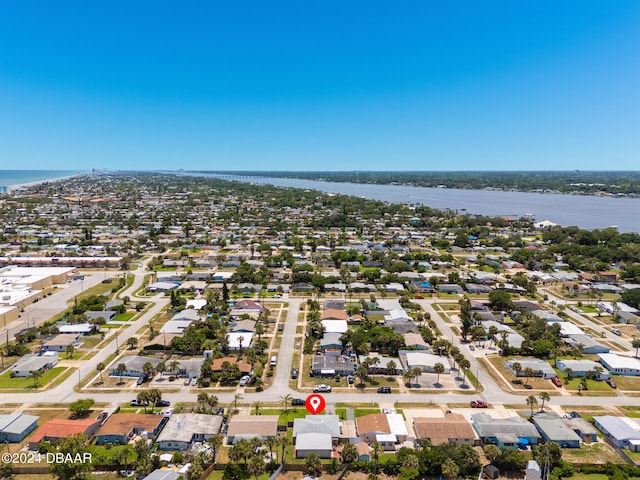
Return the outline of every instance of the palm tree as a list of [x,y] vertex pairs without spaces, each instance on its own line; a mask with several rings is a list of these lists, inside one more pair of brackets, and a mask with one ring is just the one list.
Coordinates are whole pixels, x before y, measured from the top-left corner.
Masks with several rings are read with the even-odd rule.
[[408,383],[409,387],[411,387],[411,381],[413,378],[413,372],[410,370],[406,370],[402,375],[406,383]]
[[115,371],[116,375],[120,377],[118,383],[121,384],[125,382],[122,379],[123,374],[126,372],[127,368],[125,364],[123,363],[119,363],[116,368]]
[[259,456],[253,456],[249,462],[247,466],[247,470],[250,475],[253,475],[256,480],[257,480],[260,475],[265,472],[266,468],[263,458]]
[[105,364],[102,362],[101,362],[96,365],[96,368],[100,375],[100,382],[102,385],[103,381],[102,373],[105,368]]
[[293,398],[291,394],[286,394],[288,395],[281,396],[280,399],[283,404],[284,411],[286,412],[288,411],[288,407]]
[[242,352],[242,345],[244,340],[245,340],[244,336],[240,336],[238,337],[239,347],[239,351]]
[[198,394],[197,399],[198,404],[201,405],[202,411],[205,411],[205,407],[208,405],[209,401],[209,396],[206,392],[202,392]]
[[355,374],[360,380],[360,386],[364,386],[364,380],[367,376],[367,367],[366,365],[361,363],[357,368],[355,372]]
[[573,370],[570,368],[566,368],[564,372],[566,377],[566,381],[569,382],[571,379],[573,374]]
[[639,338],[635,335],[634,334],[631,344],[632,344],[632,348],[635,348],[635,356],[637,359],[638,355],[638,350],[640,347],[640,338]]
[[42,373],[38,370],[32,370],[34,371],[30,371],[30,375],[33,379],[34,383],[34,389],[36,389],[38,385],[38,380],[42,375]]
[[443,477],[451,479],[457,477],[459,474],[460,470],[458,466],[452,458],[448,457],[442,464],[441,468]]
[[394,375],[396,374],[397,366],[396,362],[392,360],[389,360],[387,363],[387,370],[389,370],[393,372],[393,376]]
[[374,473],[376,473],[377,475],[379,457],[383,452],[383,450],[381,446],[378,442],[373,442],[371,446],[372,449],[371,452],[372,459],[374,460]]
[[234,414],[237,410],[237,407],[238,401],[242,399],[242,395],[240,394],[235,394],[233,402],[234,406]]
[[267,437],[264,442],[264,445],[269,449],[270,455],[270,462],[273,458],[273,450],[276,448],[277,444],[277,439],[274,437]]
[[222,439],[220,435],[215,435],[207,439],[207,443],[211,446],[212,454],[212,458],[211,456],[212,463],[215,463],[215,459],[218,451],[220,447],[222,444]]
[[439,377],[445,370],[445,368],[443,364],[439,362],[437,362],[434,366],[434,373],[438,374],[437,375],[437,380],[436,385],[439,385]]
[[532,376],[534,375],[534,371],[532,368],[528,367],[527,366],[524,370],[524,374],[527,379],[525,385],[526,386],[528,386],[529,381]]
[[255,401],[252,406],[255,410],[255,414],[258,415],[259,415],[259,411],[262,406],[262,402],[258,401]]
[[123,465],[125,466],[125,470],[128,470],[129,462],[130,457],[132,452],[129,448],[130,447],[126,447],[120,449],[115,453],[114,458],[117,463],[122,466]]
[[74,345],[70,344],[68,346],[67,344],[66,350],[67,358],[72,358],[75,351],[75,349]]
[[466,383],[466,371],[470,369],[471,365],[469,360],[465,358],[462,358],[458,363],[460,369],[462,370],[463,374],[463,385],[467,384]]
[[283,436],[278,439],[278,442],[281,448],[281,464],[284,464],[285,460],[286,450],[287,446],[289,446],[290,442],[287,436]]
[[519,362],[516,362],[512,363],[512,369],[515,373],[516,378],[517,378],[522,370],[522,366],[521,365]]
[[423,373],[421,368],[419,367],[414,367],[412,370],[413,376],[416,380],[416,384],[417,382],[418,384],[419,378],[421,375]]
[[174,373],[175,375],[175,371],[179,369],[178,368],[180,363],[178,360],[171,360],[173,361],[169,362],[169,370],[173,376]]
[[526,402],[529,407],[530,405],[531,411],[531,417],[533,417],[533,412],[534,406],[538,404],[536,397],[533,395],[531,395],[527,397]]
[[550,400],[550,396],[548,392],[544,391],[540,393],[539,398],[542,400],[541,407],[540,411],[542,412],[544,411],[544,407],[545,401],[549,401]]

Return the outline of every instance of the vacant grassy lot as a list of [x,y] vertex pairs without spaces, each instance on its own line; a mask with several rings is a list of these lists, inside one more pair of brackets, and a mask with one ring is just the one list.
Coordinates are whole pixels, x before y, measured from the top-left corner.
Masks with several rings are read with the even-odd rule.
[[616,463],[624,463],[622,459],[610,445],[600,441],[589,445],[585,444],[581,444],[580,449],[575,449],[571,448],[563,449],[562,454],[563,459],[572,463],[584,463],[603,464],[607,462]]

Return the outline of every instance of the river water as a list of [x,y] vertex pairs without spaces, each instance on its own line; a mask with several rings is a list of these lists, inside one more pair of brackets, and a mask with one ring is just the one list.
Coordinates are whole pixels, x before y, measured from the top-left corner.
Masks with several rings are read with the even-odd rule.
[[537,221],[546,220],[565,226],[576,226],[586,229],[597,229],[616,226],[620,232],[640,232],[640,198],[622,198],[561,194],[545,194],[539,193],[431,188],[394,185],[361,184],[297,179],[198,173],[197,176],[206,176],[258,184],[268,184],[276,186],[316,190],[329,193],[351,195],[393,203],[405,203],[426,205],[438,209],[448,209],[475,214],[498,216],[520,217],[529,214],[534,215]]

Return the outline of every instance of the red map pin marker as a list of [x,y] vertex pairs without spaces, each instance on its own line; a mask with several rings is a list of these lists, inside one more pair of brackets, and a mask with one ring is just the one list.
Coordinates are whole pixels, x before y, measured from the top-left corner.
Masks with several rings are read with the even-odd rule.
[[311,394],[313,395],[308,396],[305,403],[306,408],[308,412],[315,415],[320,413],[324,410],[326,406],[326,402],[324,398],[320,395],[316,394]]

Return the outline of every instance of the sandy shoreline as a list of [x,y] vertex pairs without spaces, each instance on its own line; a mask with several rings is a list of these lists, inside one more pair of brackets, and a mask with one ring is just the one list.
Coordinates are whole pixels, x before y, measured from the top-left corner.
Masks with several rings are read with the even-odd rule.
[[56,178],[37,180],[37,181],[6,186],[8,192],[12,192],[18,190],[27,189],[30,187],[36,186],[40,184],[52,182],[57,182],[84,175],[85,175],[89,172],[79,172],[71,175],[67,175],[60,177],[54,177]]

